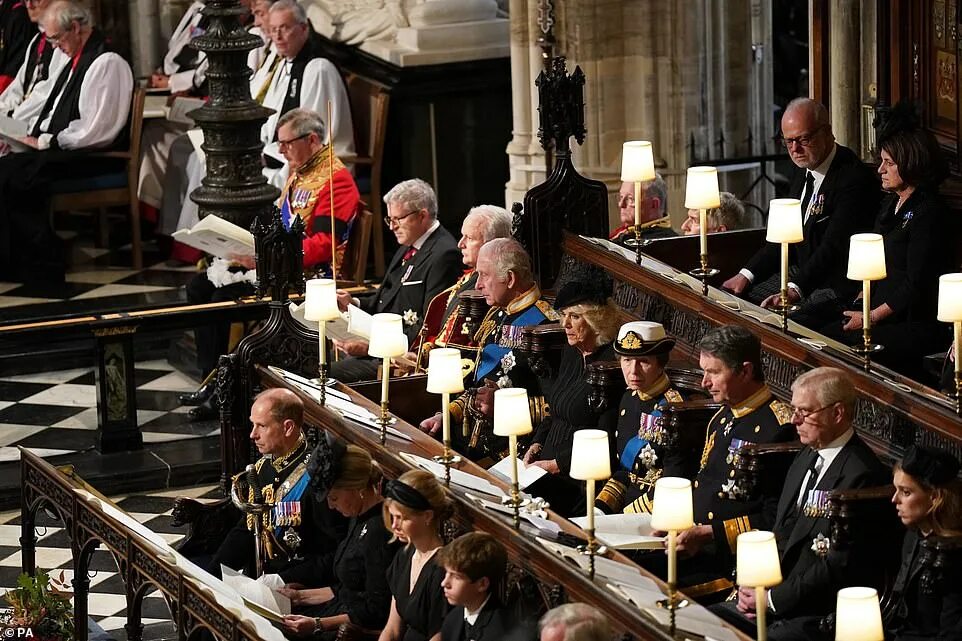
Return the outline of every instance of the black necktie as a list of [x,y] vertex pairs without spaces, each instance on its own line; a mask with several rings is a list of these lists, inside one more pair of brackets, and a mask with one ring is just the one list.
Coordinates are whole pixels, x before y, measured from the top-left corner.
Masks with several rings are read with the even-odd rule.
[[801,202],[801,211],[803,218],[803,223],[808,221],[808,208],[813,195],[815,178],[811,171],[806,170],[806,174],[804,196]]
[[797,503],[798,508],[801,509],[807,500],[810,492],[814,489],[818,479],[821,461],[821,457],[816,453],[808,468],[808,479]]

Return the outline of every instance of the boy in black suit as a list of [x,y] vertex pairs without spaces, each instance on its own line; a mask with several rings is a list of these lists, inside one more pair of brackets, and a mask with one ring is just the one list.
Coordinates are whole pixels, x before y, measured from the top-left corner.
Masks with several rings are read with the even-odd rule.
[[505,575],[507,558],[505,548],[490,534],[479,532],[471,532],[460,537],[440,550],[436,561],[445,568],[445,575],[442,586],[446,599],[454,608],[446,616],[442,626],[441,635],[442,641],[500,641],[512,627],[507,611],[497,595]]

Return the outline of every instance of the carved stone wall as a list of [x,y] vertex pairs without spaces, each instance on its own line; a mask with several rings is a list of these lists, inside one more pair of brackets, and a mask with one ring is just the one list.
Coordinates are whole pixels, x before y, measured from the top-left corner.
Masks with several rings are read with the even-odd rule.
[[[544,180],[544,153],[537,141],[537,102],[533,83],[543,64],[537,42],[540,33],[539,6],[552,5],[557,54],[567,56],[570,69],[579,64],[587,76],[585,91],[587,139],[583,147],[574,147],[574,164],[583,175],[607,182],[612,194],[612,216],[616,218],[615,198],[619,185],[621,150],[624,140],[645,139],[653,141],[657,164],[669,187],[669,210],[677,226],[683,217],[684,178],[689,162],[689,144],[693,135],[696,149],[718,155],[718,141],[724,136],[727,154],[748,152],[748,132],[754,128],[755,153],[762,153],[761,142],[772,137],[770,118],[752,117],[772,104],[771,83],[760,83],[753,95],[752,77],[770,75],[769,57],[753,58],[752,40],[759,40],[762,52],[770,52],[770,20],[762,30],[752,18],[756,0],[708,1],[668,0],[510,0],[514,136],[508,146],[510,180],[506,187],[506,202],[520,201],[526,189]],[[731,178],[747,186],[745,176]]]

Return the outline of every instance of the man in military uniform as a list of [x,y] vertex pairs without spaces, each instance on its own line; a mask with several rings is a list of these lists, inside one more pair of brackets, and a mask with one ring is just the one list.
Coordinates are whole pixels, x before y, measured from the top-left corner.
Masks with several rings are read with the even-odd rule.
[[338,519],[320,503],[314,501],[310,490],[310,475],[307,470],[310,456],[302,429],[303,403],[294,393],[286,389],[274,388],[261,393],[252,404],[250,419],[252,423],[251,439],[262,456],[253,466],[253,472],[242,472],[233,478],[233,493],[237,499],[249,504],[260,504],[268,508],[259,516],[248,513],[229,532],[208,566],[208,571],[219,577],[221,564],[236,570],[243,570],[250,576],[255,576],[255,518],[261,518],[261,538],[257,542],[265,572],[285,573],[303,563],[313,563],[312,556],[332,549],[337,543],[337,531],[344,528],[343,519]]
[[[667,187],[663,178],[656,174],[656,178],[642,186],[643,200],[639,208],[641,240],[663,238],[676,236],[667,213]],[[616,243],[624,245],[626,240],[635,238],[634,226],[635,218],[634,183],[624,182],[620,190],[618,203],[621,226],[611,232],[609,239]]]
[[704,372],[702,385],[722,407],[709,422],[704,449],[693,487],[693,513],[696,526],[678,534],[678,550],[690,557],[679,568],[679,582],[687,587],[685,592],[695,598],[731,588],[736,538],[740,533],[756,529],[772,529],[785,469],[764,469],[762,482],[758,484],[759,497],[749,500],[736,500],[729,495],[734,475],[730,455],[745,443],[767,443],[794,440],[796,433],[791,423],[792,407],[775,399],[765,383],[761,362],[761,345],[759,339],[747,329],[739,326],[723,326],[710,331],[699,344],[699,363]]
[[[533,425],[539,424],[545,413],[545,404],[538,380],[521,354],[515,351],[521,347],[521,328],[559,320],[557,314],[541,296],[541,291],[534,279],[530,258],[520,243],[512,239],[500,238],[486,243],[479,252],[477,262],[478,286],[490,308],[474,338],[481,347],[474,364],[474,387],[450,404],[452,424],[464,423],[467,414],[468,435],[465,442],[455,444],[456,448],[473,460],[484,462],[495,461],[503,457],[505,439],[494,436],[490,423],[493,417],[494,391],[499,388],[520,387],[527,389]],[[440,430],[441,418],[439,413],[421,423],[421,429],[432,434]]]
[[505,209],[492,205],[479,205],[471,209],[462,224],[458,247],[461,251],[463,263],[467,268],[455,284],[436,295],[430,303],[413,353],[408,355],[409,359],[416,361],[419,371],[427,367],[429,351],[434,347],[452,347],[460,350],[464,359],[473,362],[477,355],[478,345],[473,338],[474,333],[468,330],[459,311],[460,293],[476,289],[477,283],[476,263],[480,249],[485,243],[497,238],[508,238],[511,234],[512,217]]
[[618,354],[627,389],[621,401],[616,432],[618,459],[618,465],[596,499],[595,506],[606,513],[651,513],[655,481],[663,476],[693,478],[699,462],[695,456],[686,456],[682,448],[665,446],[662,412],[668,403],[685,401],[683,395],[673,387],[664,370],[676,340],[667,336],[661,323],[646,321],[632,321],[621,326],[613,350]]

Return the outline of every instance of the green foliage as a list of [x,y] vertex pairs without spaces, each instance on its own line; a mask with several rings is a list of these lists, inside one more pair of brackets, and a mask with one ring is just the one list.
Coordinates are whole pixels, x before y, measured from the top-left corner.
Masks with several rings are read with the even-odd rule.
[[31,627],[38,640],[65,641],[75,638],[75,632],[72,606],[70,602],[71,593],[67,588],[62,570],[58,579],[51,579],[46,571],[38,570],[34,576],[23,573],[18,576],[16,588],[6,593],[3,597],[13,610],[0,614],[0,624],[7,626],[16,626]]

